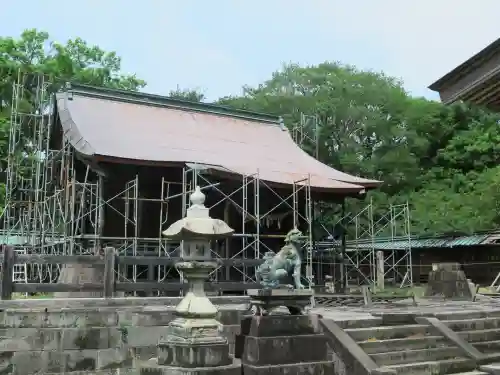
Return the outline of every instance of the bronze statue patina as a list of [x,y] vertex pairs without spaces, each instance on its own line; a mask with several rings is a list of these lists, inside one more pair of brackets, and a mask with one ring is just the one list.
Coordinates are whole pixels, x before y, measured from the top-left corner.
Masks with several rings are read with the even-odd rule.
[[[264,289],[275,289],[283,286],[292,289],[304,289],[304,286],[301,282],[301,259],[300,254],[302,234],[300,230],[294,228],[285,236],[285,244],[277,254],[271,251],[266,253],[264,257],[264,263],[259,266],[256,271],[256,275],[257,281],[261,284]],[[281,283],[290,276],[293,278],[293,285]]]

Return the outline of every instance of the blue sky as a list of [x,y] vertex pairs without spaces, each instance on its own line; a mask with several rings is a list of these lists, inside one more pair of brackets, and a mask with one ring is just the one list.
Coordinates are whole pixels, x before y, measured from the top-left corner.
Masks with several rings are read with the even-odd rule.
[[436,98],[426,87],[435,80],[500,36],[500,24],[497,19],[500,12],[500,2],[496,0],[426,0],[412,1],[390,0],[311,0],[307,1],[291,0],[211,0],[144,0],[140,1],[96,0],[77,1],[59,0],[0,0],[0,36],[17,36],[26,28],[37,28],[49,32],[53,40],[61,42],[78,36],[107,50],[114,50],[123,58],[123,71],[136,74],[148,82],[147,92],[165,94],[176,87],[201,89],[210,100],[229,94],[240,94],[242,85],[255,85],[265,80],[286,61],[312,65],[329,59],[355,65],[360,68],[381,71],[403,79],[406,88],[414,95]]

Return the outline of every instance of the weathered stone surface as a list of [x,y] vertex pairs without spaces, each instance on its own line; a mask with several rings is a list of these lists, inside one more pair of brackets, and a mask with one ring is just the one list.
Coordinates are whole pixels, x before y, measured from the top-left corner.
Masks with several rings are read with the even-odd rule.
[[[67,284],[76,284],[80,285],[90,283],[103,283],[104,279],[104,264],[96,264],[92,265],[88,264],[63,264],[58,280],[58,283]],[[99,298],[103,296],[103,291],[92,291],[90,292],[58,292],[54,293],[54,298]],[[92,249],[94,256],[103,258],[104,252],[99,249]],[[117,292],[116,296],[124,297],[124,292]]]
[[229,346],[227,343],[223,344],[216,344],[198,345],[194,346],[189,344],[184,345],[178,344],[165,345],[164,343],[160,343],[158,349],[158,364],[164,366],[185,367],[189,368],[200,367],[209,367],[226,366],[232,363],[232,359],[229,354]]
[[314,294],[313,290],[305,289],[250,289],[246,291],[250,298],[250,306],[260,313],[257,315],[267,315],[272,310],[282,307],[286,307],[291,315],[301,315],[309,304],[310,306],[311,299]]
[[37,371],[44,373],[66,373],[74,371],[87,371],[111,369],[128,368],[132,367],[132,353],[127,349],[104,349],[100,350],[74,350],[58,352],[59,351],[39,351],[21,352],[15,353],[11,361],[16,375],[30,375]]
[[464,272],[460,268],[460,264],[456,263],[438,263],[433,264],[433,268],[429,275],[427,287],[425,295],[428,297],[434,297],[439,296],[448,299],[465,299],[470,300],[472,299],[472,295],[469,283]]
[[14,353],[12,352],[2,352],[4,353],[0,353],[0,374],[3,375],[11,374],[13,370],[12,358]]
[[[60,299],[47,304],[47,300],[0,301],[0,309],[5,302],[9,307],[0,312],[0,375],[13,370],[13,374],[25,375],[37,373],[50,374],[58,374],[63,373],[79,375],[113,375],[118,373],[113,369],[121,369],[120,375],[127,374],[128,369],[139,366],[137,362],[157,357],[157,342],[167,334],[167,325],[174,317],[174,308],[172,302],[179,298],[132,298],[128,305],[122,300],[87,299],[83,298],[70,300]],[[215,297],[220,304],[218,316],[226,323],[237,321],[247,309],[246,305],[240,303],[243,299],[236,298],[238,305],[223,304],[235,298]],[[223,326],[220,334],[228,339],[229,351],[234,349],[234,333],[239,331],[239,324],[230,326]],[[139,370],[134,369],[130,374],[137,375]]]
[[[135,307],[149,307],[153,306],[170,307],[175,307],[181,301],[182,297],[128,297],[124,298],[111,298],[113,299],[93,298],[41,299],[31,299],[9,300],[0,301],[0,309],[4,310],[9,309],[25,309],[42,310],[45,308],[51,309],[74,308],[90,307],[92,309],[106,307],[124,307],[128,308]],[[250,298],[246,296],[214,296],[209,299],[220,309],[230,306],[238,305],[247,306]]]
[[297,335],[306,335],[315,333],[309,315],[270,315],[268,316],[246,316],[242,319],[241,326],[241,334],[250,336],[263,337]]
[[235,351],[235,356],[241,358],[243,374],[260,375],[303,374],[333,374],[333,364],[327,360],[328,355],[326,338],[321,334],[315,332],[313,325],[309,316],[305,315],[270,315],[266,316],[254,316],[242,318],[241,334],[237,336]]
[[325,337],[321,334],[315,334],[311,335],[286,336],[270,337],[259,337],[247,336],[245,340],[245,346],[242,358],[242,363],[249,364],[257,366],[272,365],[293,364],[299,362],[313,362],[324,361],[327,357],[327,342]]
[[162,367],[155,364],[151,362],[151,363],[140,367],[140,375],[241,375],[241,364],[237,361],[230,365],[225,366],[213,367],[182,368],[180,367]]
[[243,367],[242,375],[317,375],[332,375],[335,373],[333,363],[329,361],[324,361],[320,362],[291,364],[289,365],[261,366],[245,365]]

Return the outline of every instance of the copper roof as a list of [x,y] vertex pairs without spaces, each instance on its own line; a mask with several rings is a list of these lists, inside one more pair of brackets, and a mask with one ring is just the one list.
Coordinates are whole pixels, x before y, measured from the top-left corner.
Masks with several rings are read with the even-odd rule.
[[224,107],[208,104],[191,103],[147,94],[83,87],[75,87],[57,94],[57,108],[65,136],[77,151],[88,157],[108,157],[140,161],[180,163],[201,163],[219,171],[241,175],[257,174],[261,180],[288,185],[309,178],[311,187],[348,192],[361,192],[364,188],[378,186],[381,182],[352,176],[333,169],[311,157],[295,144],[286,128],[275,117],[238,110],[234,111]]

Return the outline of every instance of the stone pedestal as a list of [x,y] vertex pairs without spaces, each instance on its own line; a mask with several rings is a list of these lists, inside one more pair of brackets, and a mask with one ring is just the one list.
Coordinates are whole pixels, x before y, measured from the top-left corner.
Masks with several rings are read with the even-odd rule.
[[465,273],[460,268],[460,263],[435,263],[432,270],[429,274],[428,284],[425,295],[427,297],[440,297],[448,299],[468,300],[472,300],[472,294]]
[[257,315],[266,315],[274,308],[285,306],[287,307],[291,315],[299,315],[304,313],[305,307],[311,304],[311,300],[314,294],[313,290],[303,289],[250,289],[246,291],[250,299],[250,305],[256,316]]
[[176,265],[189,281],[191,287],[186,295],[176,308],[176,318],[169,325],[168,335],[158,343],[158,357],[156,362],[141,368],[141,374],[158,375],[204,374],[209,375],[240,375],[240,361],[234,361],[229,352],[228,340],[221,335],[222,326],[216,319],[217,309],[206,296],[203,289],[203,284],[208,275],[217,265],[213,262],[182,262]]
[[267,316],[248,316],[243,318],[241,325],[241,333],[236,338],[235,356],[241,359],[243,375],[275,375],[294,374],[325,375],[334,374],[333,363],[327,360],[327,345],[326,338],[321,334],[315,332],[308,316],[304,315],[269,315]]

